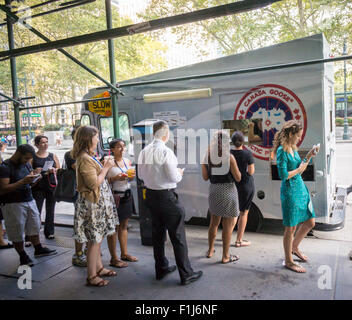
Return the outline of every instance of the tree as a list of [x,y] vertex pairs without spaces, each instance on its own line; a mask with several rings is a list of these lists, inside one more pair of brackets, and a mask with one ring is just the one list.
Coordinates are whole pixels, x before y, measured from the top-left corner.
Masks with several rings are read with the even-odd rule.
[[[36,99],[33,104],[38,105],[79,100],[87,93],[90,88],[104,85],[102,82],[57,51],[50,51],[36,54],[23,56],[16,59],[18,78],[33,79],[33,86],[27,84],[28,95],[34,95]],[[147,35],[140,34],[129,37],[115,39],[115,60],[117,77],[118,81],[128,79],[146,74],[160,71],[166,69],[166,62],[163,56],[165,48],[161,43]],[[94,3],[36,18],[28,22],[51,40],[55,40],[106,29],[106,22],[104,1],[98,1]],[[107,80],[110,79],[109,70],[107,41],[101,41],[89,44],[66,48],[68,52]],[[14,28],[14,32],[16,47],[27,46],[44,42],[28,30],[16,24]],[[0,90],[12,96],[9,61],[1,61],[0,66]],[[114,27],[126,25],[133,23],[130,19],[120,17],[116,8],[112,6]],[[53,112],[57,124],[59,117],[59,108],[52,108],[51,112],[47,113],[43,110],[38,110],[43,114],[45,124],[49,124]],[[2,27],[0,35],[0,45],[4,50],[8,48],[6,27]],[[78,112],[81,106],[76,104],[64,108],[71,113]],[[34,14],[58,5],[54,3],[43,8],[33,9],[31,13]],[[19,89],[21,97],[25,96],[23,84],[20,83]],[[36,0],[25,1],[28,6],[39,2]]]
[[[210,42],[214,42],[223,55],[235,54],[319,33],[324,33],[330,45],[334,55],[341,55],[344,39],[347,39],[348,47],[352,49],[352,2],[348,0],[285,0],[273,4],[264,8],[240,14],[217,18],[172,28],[173,32],[178,36],[178,41],[194,48],[198,48],[198,54],[205,57],[208,53],[203,50]],[[229,0],[151,0],[143,16],[145,20],[154,19],[184,13],[233,2]],[[341,80],[340,72],[337,72],[337,87],[340,87]],[[335,67],[340,68],[342,64],[338,63]],[[348,88],[352,88],[351,80]]]

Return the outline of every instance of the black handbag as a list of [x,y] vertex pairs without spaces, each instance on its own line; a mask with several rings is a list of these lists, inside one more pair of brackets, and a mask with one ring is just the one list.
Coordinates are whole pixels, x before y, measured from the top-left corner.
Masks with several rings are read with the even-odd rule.
[[78,194],[78,193],[76,189],[77,185],[76,184],[76,174],[74,170],[70,169],[59,169],[57,172],[57,185],[54,192],[54,196],[56,201],[59,202],[61,201],[73,203],[77,200]]

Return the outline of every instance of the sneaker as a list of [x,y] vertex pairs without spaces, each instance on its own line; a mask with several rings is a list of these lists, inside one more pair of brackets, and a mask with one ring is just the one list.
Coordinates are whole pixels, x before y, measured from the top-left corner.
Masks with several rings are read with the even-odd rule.
[[27,265],[31,267],[34,265],[33,261],[30,259],[28,255],[24,257],[20,257],[20,265]]
[[86,255],[82,252],[78,252],[78,253],[73,255],[72,258],[72,264],[79,267],[87,267],[87,262]]
[[58,252],[55,250],[53,250],[46,247],[42,247],[41,249],[37,250],[36,249],[34,254],[35,258],[46,256],[48,256],[56,254]]

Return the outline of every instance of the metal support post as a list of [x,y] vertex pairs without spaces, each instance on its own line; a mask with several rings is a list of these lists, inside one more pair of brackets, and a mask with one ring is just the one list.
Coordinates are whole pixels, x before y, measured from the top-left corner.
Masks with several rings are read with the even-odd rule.
[[[344,62],[344,103],[345,107],[344,114],[344,125],[343,140],[347,140],[350,138],[349,135],[348,114],[348,110],[347,91],[347,80],[346,60]],[[347,45],[346,40],[345,38],[343,50],[343,55],[347,55]]]
[[[18,92],[17,77],[16,62],[16,58],[12,57],[11,59],[10,57],[11,78],[13,97],[14,99],[18,100]],[[20,119],[19,108],[20,104],[17,102],[13,102],[14,108],[14,118],[15,122],[16,140],[17,146],[21,145],[22,144]],[[15,48],[14,42],[14,38],[12,21],[8,16],[7,18],[8,39],[9,45],[9,49],[12,50]],[[10,8],[11,1],[12,0],[6,0],[6,6]]]
[[[120,137],[119,128],[118,104],[116,92],[112,92],[111,97],[112,111],[113,125],[114,135],[115,139]],[[109,60],[109,64],[111,84],[115,85],[116,83],[115,61],[114,56],[114,40],[109,38],[108,42]],[[107,29],[112,29],[112,19],[111,0],[105,0],[106,13]]]

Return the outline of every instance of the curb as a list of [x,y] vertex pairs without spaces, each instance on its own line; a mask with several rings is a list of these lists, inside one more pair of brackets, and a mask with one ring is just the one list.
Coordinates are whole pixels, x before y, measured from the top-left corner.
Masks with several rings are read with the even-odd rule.
[[351,138],[350,140],[344,140],[340,139],[342,140],[338,139],[340,140],[336,140],[336,143],[352,143],[352,142]]

